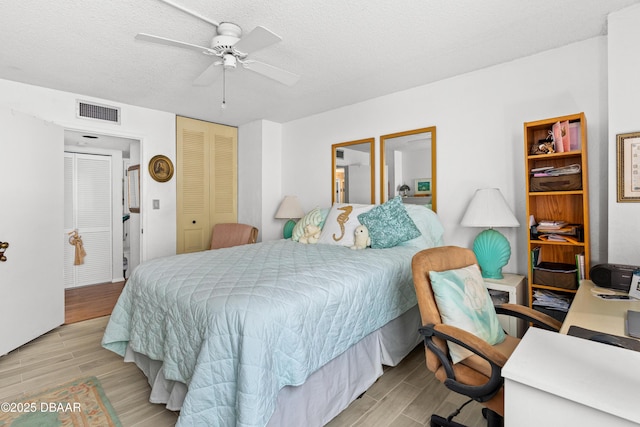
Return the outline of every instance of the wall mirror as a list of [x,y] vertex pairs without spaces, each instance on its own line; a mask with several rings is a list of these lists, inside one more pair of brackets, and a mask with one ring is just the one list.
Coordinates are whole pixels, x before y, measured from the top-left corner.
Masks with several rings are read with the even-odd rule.
[[128,199],[129,211],[133,213],[140,213],[140,165],[135,165],[129,167],[127,171],[128,183]]
[[403,196],[404,203],[420,204],[429,206],[435,212],[436,210],[436,128],[435,126],[380,136],[381,169],[380,173],[381,179],[381,203],[399,195]]
[[333,144],[331,148],[332,168],[332,203],[348,203],[371,204],[375,203],[374,164],[374,138]]

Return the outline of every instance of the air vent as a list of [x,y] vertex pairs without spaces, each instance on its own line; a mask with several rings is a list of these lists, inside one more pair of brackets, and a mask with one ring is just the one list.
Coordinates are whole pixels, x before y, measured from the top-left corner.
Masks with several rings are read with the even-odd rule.
[[81,101],[77,101],[77,117],[97,120],[120,124],[120,109],[118,108],[102,105],[93,103],[89,103]]
[[342,150],[336,150],[336,158],[339,159],[344,159],[344,151]]

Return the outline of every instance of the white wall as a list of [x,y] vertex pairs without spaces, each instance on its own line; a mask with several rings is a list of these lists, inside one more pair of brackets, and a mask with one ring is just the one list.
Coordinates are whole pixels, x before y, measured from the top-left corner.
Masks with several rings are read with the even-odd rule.
[[[599,185],[606,173],[607,91],[606,66],[607,38],[599,37],[453,78],[286,123],[283,127],[283,193],[298,195],[305,210],[330,204],[329,181],[331,177],[331,160],[329,154],[331,144],[376,136],[376,151],[379,147],[379,135],[430,126],[437,126],[437,181],[438,213],[445,227],[445,243],[470,247],[479,229],[461,228],[459,223],[469,201],[476,189],[484,187],[499,187],[524,228],[501,230],[512,244],[513,257],[504,271],[526,273],[527,265],[523,122],[581,112],[586,113],[588,128],[591,217],[592,224],[599,224],[606,208],[606,187]],[[592,226],[592,258],[595,263],[606,258],[606,232]],[[379,201],[379,170],[376,164],[376,192]]]
[[422,178],[431,178],[432,171],[431,170],[431,163],[425,159],[431,159],[431,145],[430,143],[428,149],[422,150],[414,150],[405,152],[402,158],[403,162],[402,173],[403,175],[402,182],[410,186],[411,190],[408,194],[412,194],[416,191],[415,184],[415,180]]
[[634,6],[610,15],[608,26],[609,34],[608,38],[609,130],[606,141],[608,160],[608,223],[609,237],[608,241],[609,263],[640,265],[640,203],[617,203],[616,134],[640,132],[640,69],[640,58],[637,53],[640,45],[640,6]]
[[[142,259],[144,260],[176,253],[176,227],[175,178],[166,183],[158,183],[151,178],[147,171],[148,162],[155,154],[165,154],[175,163],[175,114],[147,109],[71,93],[48,89],[0,79],[0,106],[29,114],[47,121],[53,122],[67,129],[83,130],[141,140],[141,216],[143,233],[142,246]],[[77,99],[121,108],[121,124],[104,123],[76,117],[75,106]],[[25,178],[41,181],[46,186],[47,173],[40,176],[30,176]],[[160,199],[160,210],[152,210],[152,199]],[[16,161],[25,161],[25,159],[16,159]],[[59,156],[63,157],[63,149]]]
[[260,230],[259,240],[272,240],[282,238],[282,229],[285,221],[274,219],[275,214],[284,196],[281,190],[282,151],[281,145],[282,137],[282,128],[281,124],[263,120],[258,120],[239,127],[238,146],[238,222],[254,225]]

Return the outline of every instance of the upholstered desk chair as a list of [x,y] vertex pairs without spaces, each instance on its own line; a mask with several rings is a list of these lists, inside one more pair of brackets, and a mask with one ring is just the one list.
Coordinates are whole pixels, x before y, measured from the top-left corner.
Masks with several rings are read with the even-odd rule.
[[[446,419],[434,414],[431,418],[431,426],[457,427],[462,426],[452,420],[467,403],[474,399],[484,405],[483,412],[489,426],[503,426],[504,393],[501,369],[519,342],[519,338],[506,335],[499,325],[496,313],[515,316],[549,330],[559,330],[561,323],[551,317],[524,306],[512,304],[504,304],[493,309],[489,294],[482,280],[474,253],[466,248],[448,246],[423,250],[415,255],[412,262],[413,277],[423,326],[419,331],[424,337],[427,368],[452,391],[468,396],[471,399]],[[468,312],[482,312],[481,317],[489,318],[494,333],[499,335],[496,343],[492,345],[484,339],[452,324],[452,319]],[[456,286],[455,280],[461,273],[463,278]],[[453,342],[453,353],[461,353],[453,356],[448,344]],[[479,301],[484,303],[484,310],[479,308]],[[471,323],[478,323],[477,317]],[[468,309],[470,299],[472,308]]]
[[215,224],[213,228],[210,249],[215,249],[224,248],[241,245],[255,243],[258,236],[258,229],[255,227],[250,225],[238,223],[221,223],[219,224]]

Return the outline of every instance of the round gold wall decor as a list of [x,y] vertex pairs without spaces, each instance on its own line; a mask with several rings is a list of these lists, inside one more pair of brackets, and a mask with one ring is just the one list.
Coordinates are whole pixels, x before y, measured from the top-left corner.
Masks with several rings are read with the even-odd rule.
[[174,172],[174,168],[172,163],[170,159],[163,155],[156,155],[150,160],[148,170],[153,179],[159,182],[165,182],[169,181],[172,177]]

